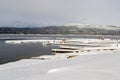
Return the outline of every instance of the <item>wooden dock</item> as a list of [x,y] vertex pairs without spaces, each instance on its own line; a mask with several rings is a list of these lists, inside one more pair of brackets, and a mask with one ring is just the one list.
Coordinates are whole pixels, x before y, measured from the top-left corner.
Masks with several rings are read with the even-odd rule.
[[115,47],[97,47],[93,48],[88,48],[74,49],[73,48],[65,49],[67,48],[63,49],[52,49],[52,52],[57,53],[76,53],[83,52],[87,51],[87,52],[91,51],[95,51],[106,50],[117,50],[117,48]]
[[71,53],[76,52],[80,50],[76,50],[64,49],[52,49],[52,52],[59,53],[68,53],[73,52]]
[[77,43],[53,43],[54,45],[67,46],[88,46],[86,47],[91,46],[95,47],[104,46],[110,46],[110,44],[106,43],[107,44],[103,43],[105,44],[99,43],[93,43],[95,44],[91,43],[90,44],[84,43],[79,43],[81,44]]

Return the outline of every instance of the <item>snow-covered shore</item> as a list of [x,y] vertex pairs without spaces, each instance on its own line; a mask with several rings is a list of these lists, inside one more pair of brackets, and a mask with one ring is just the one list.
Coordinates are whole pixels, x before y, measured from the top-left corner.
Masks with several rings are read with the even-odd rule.
[[89,52],[83,55],[80,55],[76,57],[63,59],[51,59],[47,60],[33,59],[26,59],[15,62],[7,63],[9,64],[0,65],[0,80],[120,80],[120,62],[119,64],[120,58],[120,50],[115,50],[113,51],[103,51]]
[[[45,40],[39,39],[41,40],[6,40],[5,43],[10,44],[15,44],[28,43],[46,43],[44,42],[48,43],[46,42],[53,43],[55,41],[53,40]],[[62,40],[55,40],[57,43],[61,41]]]
[[[41,39],[36,39],[38,40],[34,39],[36,40],[6,40],[5,43],[10,44],[14,44],[27,43],[42,43],[46,42],[53,43],[60,43],[61,41],[61,39],[57,40],[51,40],[47,39],[49,40]],[[116,40],[104,39],[106,40],[96,39],[81,39],[83,38],[79,39],[74,38],[73,39],[69,39],[65,40],[69,43],[72,43],[70,42],[74,43],[78,42],[79,43],[83,43],[96,42],[116,42]]]

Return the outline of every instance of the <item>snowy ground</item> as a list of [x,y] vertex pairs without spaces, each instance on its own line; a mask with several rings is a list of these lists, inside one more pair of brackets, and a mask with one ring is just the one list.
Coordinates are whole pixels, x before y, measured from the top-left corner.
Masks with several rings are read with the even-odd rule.
[[[83,55],[84,54],[80,54],[79,56],[71,58],[56,58],[44,60],[36,59],[26,59],[15,62],[7,63],[9,64],[0,65],[0,80],[120,80],[120,62],[119,64],[120,58],[120,50],[116,50],[112,51],[109,51],[89,52]],[[59,56],[64,56],[62,55],[56,55]]]
[[[10,44],[15,44],[28,43],[48,43],[46,42],[53,43],[60,43],[62,41],[60,40],[51,40],[47,39],[49,40],[39,39],[37,40],[6,40],[5,43]],[[116,40],[104,39],[106,40],[96,39],[81,39],[83,38],[79,39],[74,38],[72,39],[67,39],[66,42],[69,43],[77,43],[75,42],[79,43],[83,43],[96,42],[116,42]]]

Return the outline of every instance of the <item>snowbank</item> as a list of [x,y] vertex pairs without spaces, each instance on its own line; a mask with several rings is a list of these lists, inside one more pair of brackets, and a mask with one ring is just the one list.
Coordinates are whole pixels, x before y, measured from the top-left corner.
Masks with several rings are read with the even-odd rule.
[[[45,42],[54,43],[60,43],[62,41],[60,40],[51,40],[47,39],[49,40],[39,39],[37,40],[6,40],[5,43],[14,44],[27,43],[47,43]],[[104,39],[106,40],[96,39],[78,39],[74,38],[72,39],[67,39],[66,42],[69,43],[79,43],[77,42],[81,43],[85,43],[98,42],[116,42],[116,40]]]
[[[120,59],[120,55],[119,50],[115,50],[117,51],[108,51],[90,52],[83,55],[81,54],[78,56],[73,58],[61,59],[52,59],[48,60],[32,59],[23,60],[16,62],[6,64],[2,65],[0,65],[0,80],[120,80],[120,75],[119,77],[120,71],[120,62],[119,64]],[[62,55],[61,53],[59,56]],[[66,55],[68,55],[67,53]]]
[[50,42],[48,43],[60,42],[60,40],[6,40],[5,43],[10,44],[15,44],[28,43],[47,43]]

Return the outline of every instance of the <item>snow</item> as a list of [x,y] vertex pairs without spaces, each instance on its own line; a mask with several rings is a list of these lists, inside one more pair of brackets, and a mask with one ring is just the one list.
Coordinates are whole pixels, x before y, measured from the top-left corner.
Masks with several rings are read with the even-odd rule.
[[[120,62],[119,64],[120,58],[120,45],[116,46],[117,43],[116,40],[104,39],[106,40],[94,39],[70,39],[72,40],[67,40],[67,43],[76,44],[76,43],[91,44],[95,45],[96,44],[105,45],[111,48],[115,48],[117,50],[102,50],[102,48],[100,46],[101,50],[100,51],[94,50],[89,51],[91,52],[86,51],[77,53],[61,53],[63,54],[58,53],[55,55],[45,55],[37,57],[33,57],[30,59],[25,59],[15,62],[8,63],[3,65],[0,65],[0,80],[120,80],[120,75],[119,77],[120,71]],[[38,42],[45,43],[49,41],[50,43],[54,43],[54,41],[55,40],[15,40],[9,41],[9,40],[5,42],[8,44],[12,44],[31,43],[36,43]],[[56,40],[55,42],[59,44],[61,40]],[[97,49],[97,47],[94,48]],[[111,45],[106,45],[109,44]],[[68,47],[70,47],[69,45]],[[88,49],[87,47],[86,49]]]
[[49,43],[47,42],[52,43],[57,42],[57,43],[61,41],[62,40],[45,40],[39,39],[41,40],[6,40],[5,43],[10,44],[15,44],[28,43]]
[[[88,52],[84,54],[80,54],[76,57],[71,58],[55,58],[43,60],[39,59],[26,59],[15,62],[7,63],[9,64],[0,65],[0,80],[120,80],[120,75],[119,77],[120,71],[120,62],[119,64],[120,58],[120,50],[116,50],[112,51],[98,51]],[[76,53],[72,53],[70,54],[58,54],[54,56],[60,56],[62,57],[64,55],[64,57],[68,55],[72,55]],[[48,55],[47,57],[49,57]],[[53,55],[52,57],[54,57]]]
[[[49,40],[39,39],[37,40],[6,40],[5,43],[8,44],[16,44],[29,43],[44,43],[42,44],[51,43],[57,43],[55,44],[60,43],[61,43],[61,40],[51,40],[47,39]],[[107,39],[103,40],[99,39],[78,39],[75,38],[71,39],[66,39],[66,42],[70,43],[74,43],[75,45],[76,42],[79,43],[77,42],[82,43],[86,43],[99,42],[116,42],[116,40]]]

